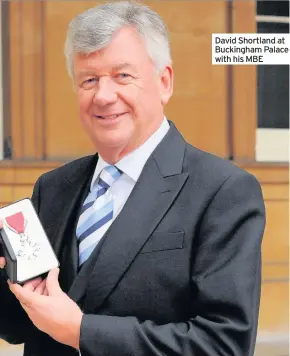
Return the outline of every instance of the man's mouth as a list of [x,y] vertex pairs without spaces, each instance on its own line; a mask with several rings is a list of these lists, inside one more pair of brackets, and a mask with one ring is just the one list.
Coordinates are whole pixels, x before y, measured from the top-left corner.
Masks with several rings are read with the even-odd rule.
[[95,115],[95,117],[97,117],[99,119],[115,119],[124,114],[126,113],[119,113],[121,114],[107,115],[99,116],[101,115]]

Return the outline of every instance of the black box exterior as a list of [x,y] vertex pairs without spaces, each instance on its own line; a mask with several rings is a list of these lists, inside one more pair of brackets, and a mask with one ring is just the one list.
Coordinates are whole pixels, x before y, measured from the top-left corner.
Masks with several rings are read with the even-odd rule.
[[17,281],[17,259],[15,255],[11,245],[9,239],[6,234],[4,229],[0,229],[0,235],[2,242],[4,256],[6,260],[6,264],[5,269],[9,279],[12,283],[16,283]]

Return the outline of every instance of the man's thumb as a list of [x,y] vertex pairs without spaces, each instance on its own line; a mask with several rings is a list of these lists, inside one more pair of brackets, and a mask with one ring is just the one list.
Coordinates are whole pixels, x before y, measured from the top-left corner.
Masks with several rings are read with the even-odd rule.
[[49,296],[58,296],[63,294],[58,281],[59,272],[59,268],[55,268],[51,270],[50,271],[47,277],[46,283],[46,287]]

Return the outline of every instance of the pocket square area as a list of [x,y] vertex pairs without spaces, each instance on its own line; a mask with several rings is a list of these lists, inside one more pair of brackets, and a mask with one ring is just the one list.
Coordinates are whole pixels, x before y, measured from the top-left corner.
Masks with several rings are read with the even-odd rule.
[[156,232],[151,235],[146,243],[140,252],[141,254],[144,253],[154,252],[159,251],[163,251],[177,249],[183,249],[184,233],[183,231],[178,231],[180,232]]

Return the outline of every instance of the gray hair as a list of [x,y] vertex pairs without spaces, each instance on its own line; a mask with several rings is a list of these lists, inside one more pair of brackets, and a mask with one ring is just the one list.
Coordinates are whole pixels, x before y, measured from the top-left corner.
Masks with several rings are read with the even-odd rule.
[[167,65],[171,64],[170,45],[166,25],[157,13],[145,5],[129,1],[119,1],[107,3],[91,8],[75,17],[69,24],[65,46],[65,54],[67,62],[68,73],[73,77],[73,61],[76,53],[80,53],[89,54],[106,47],[112,39],[113,34],[118,30],[125,26],[134,26],[144,40],[148,54],[152,61],[157,72],[161,71]]

